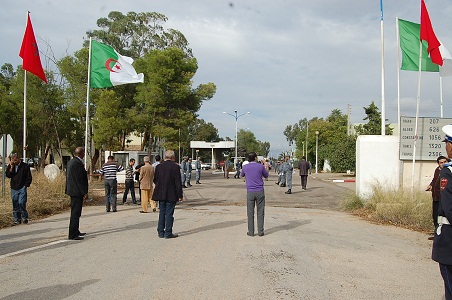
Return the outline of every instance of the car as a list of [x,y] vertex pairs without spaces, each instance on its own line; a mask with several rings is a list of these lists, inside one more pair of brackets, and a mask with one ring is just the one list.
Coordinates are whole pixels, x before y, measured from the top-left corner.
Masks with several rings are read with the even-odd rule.
[[210,164],[202,163],[201,166],[202,171],[203,170],[207,170],[211,169],[211,165]]

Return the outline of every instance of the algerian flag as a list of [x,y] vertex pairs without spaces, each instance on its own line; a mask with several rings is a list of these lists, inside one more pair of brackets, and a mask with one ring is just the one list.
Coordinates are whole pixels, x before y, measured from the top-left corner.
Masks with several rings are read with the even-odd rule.
[[[420,30],[420,24],[415,23],[399,19],[399,24],[400,46],[402,53],[402,61],[401,70],[419,71]],[[422,41],[422,71],[435,72],[439,72],[439,66],[433,63],[430,58],[427,51],[427,42]]]
[[129,57],[122,56],[110,46],[92,40],[91,49],[91,80],[90,87],[95,88],[102,88],[115,86],[123,84],[144,82],[144,77],[143,73],[137,74],[132,65],[133,59]]

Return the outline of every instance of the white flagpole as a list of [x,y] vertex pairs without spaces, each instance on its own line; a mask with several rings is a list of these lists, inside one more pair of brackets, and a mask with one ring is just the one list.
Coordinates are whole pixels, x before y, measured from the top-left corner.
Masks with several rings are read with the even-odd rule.
[[421,84],[422,64],[422,41],[420,41],[420,45],[419,66],[418,85],[417,100],[416,108],[415,129],[415,133],[413,150],[412,169],[412,179],[411,192],[413,192],[414,188],[414,180],[415,166],[416,144],[418,137],[418,121],[419,117],[420,101]]
[[382,60],[381,89],[381,96],[382,100],[381,111],[381,135],[385,135],[385,87],[384,56],[384,35],[383,14],[383,0],[380,0],[381,16],[381,46],[382,50],[381,54],[382,56]]
[[91,43],[92,39],[90,36],[89,45],[89,51],[88,64],[87,85],[86,109],[86,113],[85,134],[85,146],[84,144],[85,150],[85,155],[84,159],[85,167],[86,171],[88,169],[87,166],[88,146],[89,123],[89,103],[90,83],[90,77],[91,57]]
[[400,64],[401,66],[400,57],[400,41],[399,28],[398,23],[399,25],[399,20],[397,16],[396,19],[396,25],[397,45],[397,109],[398,131],[398,135],[400,138],[401,130],[401,125],[400,121],[401,119],[400,98]]
[[443,118],[443,89],[442,78],[440,75],[440,117]]
[[26,149],[27,141],[26,143],[27,131],[27,119],[26,119],[27,103],[26,99],[27,99],[27,76],[27,72],[28,71],[24,70],[24,103],[23,122],[23,160],[25,163],[26,153]]

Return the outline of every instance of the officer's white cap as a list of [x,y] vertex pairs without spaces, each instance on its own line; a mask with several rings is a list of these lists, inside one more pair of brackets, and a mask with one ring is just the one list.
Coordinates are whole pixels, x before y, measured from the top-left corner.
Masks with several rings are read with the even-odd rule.
[[452,124],[448,124],[450,125],[446,125],[442,127],[442,130],[445,134],[446,135],[444,140],[442,141],[445,142],[451,142],[452,144]]

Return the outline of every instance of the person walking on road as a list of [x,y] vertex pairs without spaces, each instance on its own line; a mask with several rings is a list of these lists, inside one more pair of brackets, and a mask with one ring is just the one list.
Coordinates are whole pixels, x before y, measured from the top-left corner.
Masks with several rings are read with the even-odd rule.
[[113,213],[117,211],[117,173],[123,170],[124,168],[116,163],[113,156],[108,156],[107,161],[101,168],[100,172],[104,177],[105,194],[106,210],[108,213],[112,209]]
[[83,240],[84,233],[79,232],[79,226],[83,203],[88,197],[88,179],[83,160],[85,151],[83,147],[77,147],[75,150],[74,157],[67,163],[65,193],[70,196],[71,202],[71,210],[69,226],[69,231],[68,240]]
[[201,184],[200,181],[202,165],[201,159],[202,158],[198,157],[195,164],[195,172],[196,180],[196,184]]
[[284,177],[286,178],[286,184],[288,188],[288,190],[284,193],[287,194],[291,194],[292,186],[292,185],[293,166],[290,160],[290,156],[288,155],[285,156],[285,161],[283,164],[282,168],[285,175]]
[[186,182],[185,186],[187,187],[191,187],[191,174],[193,169],[192,162],[192,158],[189,158],[187,163],[185,167],[186,169]]
[[31,171],[29,165],[21,161],[19,155],[15,153],[10,155],[10,163],[7,167],[5,173],[6,177],[10,178],[11,197],[12,201],[14,222],[13,225],[17,225],[23,223],[28,225],[28,214],[26,206],[27,202],[27,188],[31,185],[32,181],[32,176]]
[[[444,282],[446,300],[452,300],[452,229],[451,225],[452,219],[452,167],[450,163],[446,163],[440,172],[440,200],[438,214],[438,226],[435,232],[432,251],[432,259],[439,263],[440,272]],[[446,142],[445,148],[446,148],[447,157],[452,158],[452,124],[443,127],[442,130],[446,136],[444,142]]]
[[159,238],[175,238],[179,235],[173,233],[174,213],[176,203],[183,201],[182,183],[180,177],[180,168],[175,161],[175,155],[173,150],[166,150],[164,157],[164,162],[160,163],[156,168],[154,178],[155,188],[152,199],[159,202],[159,210],[160,208],[157,230]]
[[135,163],[135,158],[134,160],[133,158],[129,160],[129,164],[126,168],[125,181],[125,191],[123,197],[123,204],[127,204],[127,198],[129,190],[132,198],[132,202],[135,206],[137,203],[135,193],[134,171],[133,167]]
[[148,213],[148,204],[150,203],[153,212],[156,212],[156,202],[152,200],[153,186],[154,172],[155,174],[154,167],[150,164],[150,160],[149,156],[144,156],[144,166],[141,167],[140,171],[140,175],[139,179],[140,183],[142,196],[141,203],[142,209],[139,213]]
[[301,184],[302,190],[306,190],[307,186],[307,182],[310,166],[309,162],[306,161],[306,157],[304,156],[302,156],[302,160],[299,162],[298,166],[299,170],[299,174],[301,177]]
[[257,220],[258,236],[264,236],[264,220],[265,202],[264,183],[263,178],[268,178],[269,174],[265,169],[263,165],[257,162],[257,155],[254,151],[249,154],[249,164],[243,165],[242,169],[241,176],[245,178],[247,193],[247,207],[248,229],[247,236],[254,236],[254,232],[255,228],[254,223],[254,209],[256,206],[257,216]]

